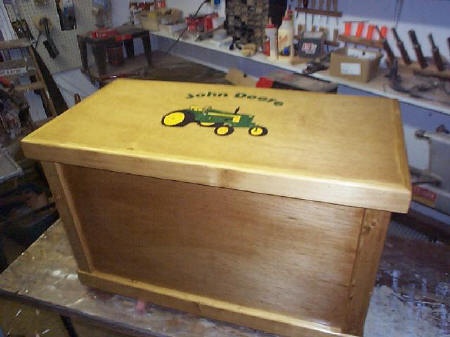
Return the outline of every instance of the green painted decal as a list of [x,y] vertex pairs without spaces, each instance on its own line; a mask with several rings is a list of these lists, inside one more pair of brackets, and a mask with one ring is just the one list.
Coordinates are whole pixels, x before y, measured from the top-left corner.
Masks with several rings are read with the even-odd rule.
[[[275,106],[281,106],[284,104],[283,102],[271,97],[254,95],[247,94],[243,92],[239,92],[233,95],[234,98],[263,102],[272,104]],[[207,97],[224,98],[229,97],[228,93],[223,92],[206,91],[208,92],[202,92],[195,94],[189,93],[186,95],[186,99],[200,98]]]
[[196,106],[192,106],[188,109],[183,109],[170,112],[163,116],[161,122],[164,126],[175,127],[181,127],[193,122],[194,122],[203,127],[214,127],[214,132],[216,135],[223,136],[229,135],[234,132],[234,128],[241,127],[248,128],[249,135],[254,136],[265,136],[268,132],[267,128],[255,124],[253,121],[254,115],[238,114],[239,108],[236,109],[234,113],[222,111],[214,109],[210,106],[204,107]]

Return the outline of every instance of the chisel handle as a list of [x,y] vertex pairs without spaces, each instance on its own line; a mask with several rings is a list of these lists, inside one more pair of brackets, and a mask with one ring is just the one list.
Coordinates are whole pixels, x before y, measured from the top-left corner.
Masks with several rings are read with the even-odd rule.
[[426,60],[424,56],[420,45],[418,42],[418,40],[414,30],[410,30],[409,29],[408,34],[413,45],[414,50],[416,54],[417,60],[417,61],[422,69],[426,68],[428,65]]
[[445,67],[444,66],[443,60],[442,60],[439,49],[436,45],[433,38],[432,34],[429,34],[428,37],[429,40],[431,45],[432,50],[432,54],[435,66],[439,71],[443,71]]
[[392,30],[394,37],[396,41],[397,46],[401,54],[403,61],[406,65],[408,65],[412,63],[410,58],[409,55],[406,50],[403,42],[398,35],[398,34],[395,28],[392,28]]

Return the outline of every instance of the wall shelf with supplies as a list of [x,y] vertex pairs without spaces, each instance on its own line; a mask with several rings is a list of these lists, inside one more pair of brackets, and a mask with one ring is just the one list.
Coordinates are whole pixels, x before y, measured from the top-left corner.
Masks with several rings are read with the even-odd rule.
[[[192,57],[187,57],[195,61],[227,72],[220,61],[221,57],[228,57],[238,68],[243,62],[250,63],[252,69],[273,69],[273,67],[301,74],[307,66],[306,62],[291,64],[280,61],[273,61],[266,57],[262,53],[258,53],[252,57],[246,57],[240,54],[239,50],[231,50],[227,47],[219,47],[216,42],[208,39],[200,41],[190,38],[182,39],[177,43],[182,44],[182,48],[174,48],[172,52],[182,57],[186,57],[187,51],[190,49]],[[388,69],[380,69],[379,75],[374,79],[367,83],[361,83],[337,77],[331,76],[327,70],[318,72],[308,75],[314,78],[339,84],[344,86],[363,91],[367,93],[399,100],[401,102],[413,105],[421,108],[428,109],[450,116],[450,102],[439,102],[413,97],[408,94],[395,91],[390,86],[386,77]],[[177,38],[169,34],[161,32],[151,32],[153,39],[157,38],[159,40],[154,44],[158,48],[164,51],[164,47],[172,45]],[[206,53],[199,52],[196,48],[204,48],[210,51]],[[248,75],[259,76],[263,75],[249,73]],[[211,57],[212,53],[218,53],[216,57]]]

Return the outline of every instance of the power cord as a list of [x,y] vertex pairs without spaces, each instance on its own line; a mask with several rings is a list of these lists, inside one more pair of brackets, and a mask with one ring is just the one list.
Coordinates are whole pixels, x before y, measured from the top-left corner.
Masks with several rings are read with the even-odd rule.
[[[186,32],[188,28],[187,25],[185,29],[181,32],[177,38],[169,47],[165,53],[166,55],[170,53],[170,52],[178,43],[182,37]],[[196,17],[199,12],[204,5],[210,3],[210,0],[204,0],[197,9],[193,15],[193,17]]]

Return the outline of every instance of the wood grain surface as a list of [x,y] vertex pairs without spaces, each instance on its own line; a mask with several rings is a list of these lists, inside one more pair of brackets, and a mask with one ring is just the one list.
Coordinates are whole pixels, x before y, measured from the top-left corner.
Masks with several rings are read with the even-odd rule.
[[[338,331],[347,325],[350,302],[349,295],[358,247],[362,220],[365,213],[364,209],[254,193],[73,166],[62,166],[60,172],[79,221],[78,234],[86,255],[92,266],[92,272],[82,272],[80,277],[89,285],[115,292],[142,296],[158,303],[198,314],[203,314],[244,324],[246,319],[235,318],[238,313],[263,321],[288,321],[291,330],[295,320],[313,323]],[[363,310],[351,313],[359,321],[364,319],[370,289],[364,287],[355,291],[361,291],[357,300]],[[246,325],[254,326],[254,319],[250,318]]]
[[[103,169],[214,186],[375,209],[406,212],[410,201],[410,184],[398,103],[390,99],[321,94],[293,91],[204,84],[127,80],[116,80],[24,139],[23,146],[26,155],[36,159]],[[162,116],[171,111],[188,108],[192,105],[203,107],[208,106],[231,113],[240,106],[239,113],[254,115],[254,122],[267,128],[269,133],[262,137],[251,137],[245,128],[236,128],[233,134],[223,137],[215,135],[212,128],[202,127],[194,123],[181,127],[166,127],[161,124]]]

